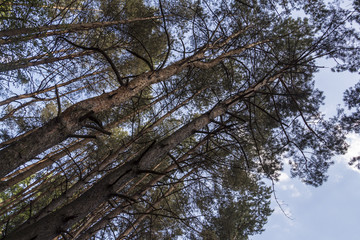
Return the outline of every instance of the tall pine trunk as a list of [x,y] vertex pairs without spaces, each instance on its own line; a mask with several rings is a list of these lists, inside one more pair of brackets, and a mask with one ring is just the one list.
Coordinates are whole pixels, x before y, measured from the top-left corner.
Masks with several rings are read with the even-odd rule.
[[67,205],[34,223],[14,231],[4,239],[32,240],[43,239],[51,239],[62,233],[66,233],[67,229],[93,211],[101,204],[117,194],[118,189],[137,176],[148,170],[152,170],[170,150],[199,130],[204,127],[217,117],[222,115],[232,106],[233,106],[243,99],[252,96],[256,90],[258,90],[279,77],[286,69],[270,77],[265,79],[237,95],[217,104],[214,108],[198,117],[193,120],[179,129],[170,136],[157,143],[153,142],[144,152],[105,176],[79,197]]

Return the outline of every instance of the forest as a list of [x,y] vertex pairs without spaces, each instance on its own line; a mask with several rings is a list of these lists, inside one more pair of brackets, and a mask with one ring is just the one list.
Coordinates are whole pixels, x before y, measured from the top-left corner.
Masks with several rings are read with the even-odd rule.
[[[337,64],[331,70],[359,72],[360,60],[359,46],[360,0],[355,0],[344,9],[339,1],[305,0],[0,0],[0,239],[32,240],[49,239],[202,239],[206,240],[243,239],[262,233],[273,210],[270,206],[274,186],[286,164],[290,164],[291,176],[315,187],[321,186],[328,178],[327,171],[333,163],[332,157],[347,153],[346,135],[351,132],[360,133],[360,83],[344,92],[344,101],[348,109],[338,109],[338,114],[328,120],[320,110],[324,97],[322,92],[314,87],[318,59],[334,59]],[[360,168],[360,156],[349,160],[349,164]]]

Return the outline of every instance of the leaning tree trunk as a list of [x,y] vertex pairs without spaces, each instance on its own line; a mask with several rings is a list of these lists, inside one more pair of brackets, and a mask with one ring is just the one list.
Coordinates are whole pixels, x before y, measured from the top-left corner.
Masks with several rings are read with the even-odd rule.
[[[107,22],[77,23],[79,24],[63,24],[28,28],[12,29],[0,31],[0,37],[7,37],[4,39],[0,39],[0,44],[5,44],[20,41],[27,41],[33,39],[44,37],[53,36],[57,36],[65,34],[71,32],[75,32],[88,30],[92,29],[108,27],[121,24],[127,24],[135,22],[152,20],[157,19],[164,18],[161,16],[155,16],[151,17],[136,18],[128,20],[123,20]],[[30,35],[23,35],[28,34]]]
[[[124,202],[109,212],[103,217],[93,225],[87,229],[79,232],[79,237],[75,236],[75,240],[84,240],[89,239],[99,230],[103,228],[114,218],[120,214],[130,206],[126,200]],[[177,168],[179,164],[187,160],[187,158],[197,150],[200,146],[204,145],[209,138],[209,134],[182,156],[178,159],[177,159],[175,163],[167,167],[163,172],[167,173]],[[155,177],[138,191],[135,194],[131,195],[131,199],[137,200],[143,196],[147,191],[167,175],[161,175]]]
[[[137,94],[146,87],[152,84],[167,80],[172,76],[179,73],[188,67],[195,67],[203,69],[208,69],[220,63],[223,59],[240,53],[248,49],[269,41],[265,40],[247,45],[243,47],[226,52],[211,61],[205,62],[201,61],[205,56],[206,49],[214,49],[216,46],[207,47],[189,57],[176,62],[162,69],[145,73],[137,77],[127,85],[122,86],[115,90],[90,99],[84,100],[71,106],[57,117],[51,120],[42,127],[37,129],[33,132],[22,139],[8,146],[0,151],[0,178],[4,176],[23,164],[37,156],[37,155],[74,135],[76,131],[84,127],[87,118],[119,105]],[[231,37],[232,39],[238,35],[234,34]]]
[[46,58],[36,61],[30,61],[27,59],[21,60],[21,61],[2,64],[0,68],[0,72],[5,72],[15,70],[22,69],[34,66],[37,66],[45,64],[49,64],[54,63],[59,61],[68,60],[85,56],[90,55],[95,52],[92,50],[85,50],[87,51],[83,51],[69,54],[64,56],[56,57],[52,57]]
[[[48,154],[41,160],[29,166],[19,170],[12,174],[7,176],[6,178],[2,178],[0,182],[0,192],[4,191],[5,189],[14,185],[35,173],[48,166],[49,166],[58,160],[67,155],[69,151],[73,151],[82,147],[83,147],[93,139],[86,138],[76,142],[62,150],[57,152]],[[169,93],[162,96],[152,102],[148,105],[141,107],[135,111],[119,119],[104,126],[104,130],[109,131],[113,128],[128,120],[135,115],[143,111],[149,107],[165,99],[169,94],[173,94],[180,89],[175,89]],[[101,134],[94,131],[94,136]],[[152,124],[152,128],[157,124]],[[199,93],[197,93],[193,96],[195,96]],[[160,122],[159,120],[156,122]]]
[[153,142],[145,151],[125,164],[108,174],[83,194],[72,202],[58,210],[41,219],[35,223],[18,230],[15,230],[4,239],[28,240],[51,239],[62,233],[66,233],[67,229],[93,211],[102,203],[114,196],[117,196],[117,190],[128,182],[140,174],[145,173],[152,170],[168,153],[172,149],[199,130],[204,127],[217,117],[226,113],[227,109],[236,104],[243,99],[252,96],[256,90],[257,90],[281,76],[287,69],[283,69],[271,77],[264,79],[258,83],[244,91],[224,101],[217,104],[214,108],[198,117],[193,120],[176,131],[170,136],[157,143]]

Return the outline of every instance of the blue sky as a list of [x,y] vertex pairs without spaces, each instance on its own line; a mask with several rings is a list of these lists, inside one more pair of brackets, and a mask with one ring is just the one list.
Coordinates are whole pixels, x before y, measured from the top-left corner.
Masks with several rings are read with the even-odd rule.
[[[328,173],[329,177],[328,181],[321,186],[317,188],[305,185],[297,179],[293,179],[289,178],[289,171],[285,170],[275,188],[277,197],[281,203],[284,210],[292,219],[288,219],[273,200],[272,206],[276,210],[270,217],[263,234],[249,238],[255,240],[320,240],[356,240],[360,239],[359,229],[360,219],[360,171],[351,168],[347,163],[352,157],[360,155],[360,136],[351,133],[348,137],[348,141],[351,145],[347,154],[343,156],[338,156],[334,157],[335,164],[330,168]],[[359,74],[341,73],[332,73],[329,66],[335,66],[330,60],[320,60],[317,65],[326,66],[315,77],[316,83],[316,87],[323,91],[326,97],[325,104],[321,110],[329,117],[335,115],[338,104],[342,103],[343,92],[349,87],[354,85],[360,78]]]

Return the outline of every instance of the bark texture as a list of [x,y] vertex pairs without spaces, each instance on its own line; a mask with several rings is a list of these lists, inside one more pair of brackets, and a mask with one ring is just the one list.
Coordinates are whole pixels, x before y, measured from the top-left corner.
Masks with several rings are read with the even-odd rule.
[[[16,39],[17,41],[22,40],[28,40],[43,37],[58,35],[62,35],[66,33],[72,32],[90,30],[88,29],[102,28],[122,24],[128,24],[133,22],[153,20],[162,18],[162,16],[154,16],[152,17],[136,18],[128,20],[124,20],[105,22],[80,23],[76,24],[64,24],[27,28],[13,29],[0,31],[0,37],[4,38],[5,37],[11,39],[0,39],[0,44],[3,44],[15,41],[9,37],[17,37]],[[33,34],[29,36],[20,37],[25,34]],[[48,31],[54,31],[52,32],[46,32]]]
[[168,152],[184,140],[190,136],[196,131],[201,129],[211,122],[215,118],[225,113],[227,109],[236,104],[242,99],[251,96],[255,91],[281,76],[281,72],[269,78],[265,79],[237,95],[217,104],[213,109],[207,112],[180,128],[170,136],[159,142],[151,144],[146,150],[135,158],[107,175],[82,195],[69,204],[41,219],[37,222],[23,228],[19,231],[13,232],[4,239],[32,240],[47,239],[51,239],[62,233],[67,233],[66,229],[70,227],[77,222],[93,211],[102,203],[107,200],[112,196],[117,193],[118,189],[146,170],[152,170]]
[[[21,165],[32,159],[44,151],[63,141],[80,129],[84,126],[84,119],[91,114],[96,114],[119,105],[137,94],[146,87],[152,84],[167,80],[172,76],[179,73],[189,67],[197,67],[203,69],[209,69],[225,58],[231,56],[231,54],[239,54],[248,49],[267,42],[267,40],[249,44],[238,49],[223,53],[215,59],[211,61],[204,62],[206,50],[216,48],[216,46],[211,46],[205,47],[200,51],[189,57],[176,62],[162,69],[145,73],[137,77],[128,84],[108,93],[76,103],[67,109],[58,117],[50,121],[42,127],[36,130],[19,141],[8,146],[0,152],[0,177],[3,177]],[[34,147],[34,142],[37,143]]]

